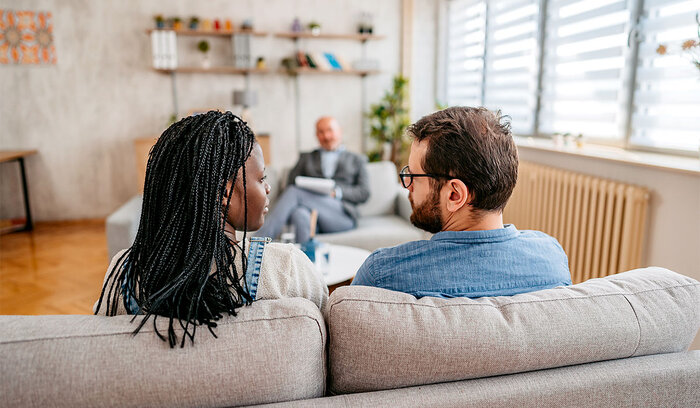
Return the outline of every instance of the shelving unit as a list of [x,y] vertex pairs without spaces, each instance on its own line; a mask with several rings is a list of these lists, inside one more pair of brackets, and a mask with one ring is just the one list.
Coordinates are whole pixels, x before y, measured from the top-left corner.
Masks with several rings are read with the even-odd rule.
[[[298,151],[301,151],[300,107],[299,93],[299,77],[303,75],[335,75],[358,76],[362,79],[361,96],[362,111],[367,105],[367,87],[365,79],[369,75],[381,73],[379,70],[323,70],[304,67],[300,67],[293,70],[282,70],[286,73],[293,76],[295,85],[294,89],[295,93],[296,146]],[[369,34],[344,34],[320,33],[316,35],[309,32],[277,32],[272,35],[278,38],[288,39],[294,41],[295,47],[295,54],[300,51],[299,46],[299,40],[303,39],[314,40],[347,40],[360,42],[362,47],[361,52],[362,59],[366,59],[366,45],[367,41],[384,39],[384,36]],[[361,119],[363,136],[361,139],[361,147],[363,151],[366,150],[366,136],[368,133],[367,119],[363,113]]]
[[363,77],[367,75],[377,74],[382,71],[376,70],[323,70],[305,67],[301,67],[293,70],[288,70],[284,69],[280,70],[280,73],[285,73],[289,75],[344,75],[359,76]]
[[212,36],[229,37],[236,34],[249,34],[253,36],[260,37],[264,37],[269,35],[269,33],[260,31],[248,30],[216,30],[218,31],[210,30],[192,30],[186,29],[182,30],[160,29],[149,29],[145,31],[149,34],[154,31],[175,31],[176,35],[187,36]]
[[174,73],[192,73],[225,74],[235,74],[239,75],[258,74],[266,74],[270,72],[268,69],[246,68],[238,68],[227,66],[217,66],[209,68],[195,67],[180,67],[173,69],[158,69],[154,68],[155,71],[167,74]]
[[294,40],[302,38],[307,39],[326,39],[347,40],[351,40],[364,42],[370,40],[379,40],[384,38],[384,36],[365,34],[320,34],[316,35],[306,32],[278,32],[273,35],[280,38],[294,39]]
[[[165,29],[147,29],[146,33],[150,34],[155,31],[174,31],[176,36],[205,37],[226,37],[231,38],[235,35],[246,34],[256,37],[265,37],[272,35],[277,38],[295,41],[295,55],[299,50],[299,40],[338,40],[357,41],[362,45],[361,58],[366,59],[366,45],[368,41],[382,40],[386,36],[369,34],[343,34],[323,33],[316,35],[309,32],[271,32],[248,30],[195,30],[183,29],[179,30]],[[295,136],[297,150],[301,151],[300,105],[299,76],[306,76],[325,75],[358,77],[362,79],[361,97],[362,111],[367,105],[366,97],[367,93],[365,78],[369,75],[380,74],[380,70],[324,70],[305,67],[300,67],[293,70],[280,69],[279,73],[291,76],[294,81],[295,110],[296,132]],[[196,67],[178,67],[173,69],[153,68],[157,72],[170,75],[171,81],[173,104],[174,113],[178,112],[176,74],[218,74],[245,75],[246,90],[249,88],[249,76],[270,73],[268,69],[246,68],[239,68],[231,66],[215,66],[210,68]],[[363,113],[361,118],[363,133],[367,134],[367,123]],[[366,137],[363,137],[361,142],[363,151],[365,149]]]

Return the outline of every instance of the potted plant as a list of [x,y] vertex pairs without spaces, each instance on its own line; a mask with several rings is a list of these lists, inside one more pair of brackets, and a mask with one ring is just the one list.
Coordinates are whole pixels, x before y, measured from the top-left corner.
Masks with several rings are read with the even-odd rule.
[[386,93],[379,103],[370,106],[370,111],[366,114],[369,119],[371,129],[370,137],[376,141],[376,148],[368,153],[369,161],[390,160],[399,168],[403,166],[406,161],[410,148],[410,140],[404,132],[410,123],[410,119],[407,104],[408,79],[399,75],[394,77],[392,90]]
[[198,17],[194,16],[190,18],[189,23],[189,29],[192,30],[197,30],[199,26],[199,21]]
[[205,40],[202,40],[198,42],[197,47],[200,52],[202,52],[203,56],[202,63],[202,68],[206,69],[210,68],[211,64],[210,63],[208,52],[210,48],[209,42]]
[[183,23],[180,17],[175,17],[172,19],[173,23],[173,29],[177,31],[177,30],[181,30],[183,27]]
[[312,35],[316,36],[320,35],[321,31],[321,27],[320,24],[314,21],[313,21],[308,24],[309,31],[310,30]]
[[154,18],[155,24],[157,29],[163,29],[165,26],[165,20],[163,16],[161,15],[155,15]]

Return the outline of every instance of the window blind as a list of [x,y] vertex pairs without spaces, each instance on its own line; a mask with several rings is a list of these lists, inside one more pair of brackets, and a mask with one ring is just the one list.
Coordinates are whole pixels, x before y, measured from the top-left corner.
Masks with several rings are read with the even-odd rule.
[[[699,41],[696,15],[700,10],[700,1],[658,0],[645,0],[639,29],[640,37],[630,143],[634,145],[666,149],[685,150],[697,152],[700,147],[700,70],[692,64],[690,50],[683,50],[681,44],[687,40]],[[667,46],[665,55],[659,54],[657,50],[661,44]],[[695,47],[696,55],[700,54],[700,49]]]
[[626,0],[549,0],[547,8],[546,30],[539,123],[539,133],[580,133],[590,138],[623,140],[627,122],[627,93],[625,89],[626,74],[625,65],[627,54],[627,31],[630,17]]
[[456,0],[448,3],[448,18],[446,80],[446,96],[448,105],[452,106],[456,105],[477,106],[482,105],[484,52],[485,48],[486,2],[482,0]]
[[500,109],[505,114],[510,116],[512,129],[515,134],[532,134],[534,130],[534,122],[537,99],[537,79],[539,67],[539,47],[538,43],[539,27],[539,0],[500,0],[488,2],[484,88],[484,106],[492,110]]

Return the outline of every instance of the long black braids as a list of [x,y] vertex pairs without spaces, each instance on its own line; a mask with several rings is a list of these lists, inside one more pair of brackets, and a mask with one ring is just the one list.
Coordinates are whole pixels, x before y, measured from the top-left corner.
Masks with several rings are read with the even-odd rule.
[[[147,166],[141,218],[134,243],[115,263],[106,280],[96,310],[97,314],[104,305],[107,316],[116,315],[120,301],[132,313],[144,316],[133,334],[137,333],[152,316],[157,337],[167,341],[156,326],[156,315],[168,318],[167,340],[171,348],[179,342],[174,327],[178,323],[183,332],[180,344],[183,348],[187,337],[193,342],[197,326],[204,324],[215,337],[216,321],[226,313],[236,316],[236,309],[252,302],[244,279],[247,262],[245,243],[248,211],[247,206],[245,163],[250,156],[255,143],[255,136],[245,122],[229,112],[211,111],[205,114],[187,117],[169,127],[161,136],[151,150]],[[235,243],[223,232],[233,191],[227,192],[228,181],[235,185],[239,175],[243,181],[245,226],[240,251],[234,248]],[[237,271],[236,257],[241,256],[242,271]],[[138,310],[132,308],[133,300]]]

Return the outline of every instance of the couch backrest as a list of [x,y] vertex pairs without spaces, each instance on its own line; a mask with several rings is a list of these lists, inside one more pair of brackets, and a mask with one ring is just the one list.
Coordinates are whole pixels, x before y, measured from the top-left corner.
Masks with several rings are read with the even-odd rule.
[[[237,317],[226,317],[219,321],[215,339],[203,326],[198,329],[194,345],[173,349],[157,338],[150,321],[135,337],[131,335],[138,321],[131,323],[131,316],[0,316],[0,362],[0,393],[3,406],[39,407],[114,406],[154,406],[172,407],[248,405],[323,396],[325,389],[325,326],[319,310],[305,298],[256,301],[253,305],[241,309]],[[158,320],[159,326],[166,327],[162,318]]]
[[360,392],[483,377],[635,356],[682,351],[688,348],[700,326],[700,282],[661,268],[645,268],[569,286],[506,297],[441,299],[426,297],[419,299],[407,294],[369,287],[354,286],[337,288],[329,299],[329,390],[337,393]]
[[362,216],[372,216],[394,214],[396,211],[396,199],[397,193],[400,187],[397,171],[395,165],[389,161],[367,163],[370,186],[370,196],[368,201],[357,207]]

